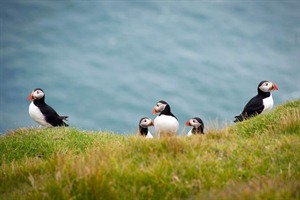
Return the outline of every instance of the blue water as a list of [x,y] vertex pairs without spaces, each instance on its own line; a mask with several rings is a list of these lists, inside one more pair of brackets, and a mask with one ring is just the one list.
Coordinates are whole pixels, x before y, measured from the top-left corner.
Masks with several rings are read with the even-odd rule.
[[216,120],[221,124],[226,121],[231,123],[235,115],[239,114],[248,100],[256,94],[257,86],[261,80],[269,80],[275,82],[279,88],[273,95],[276,106],[286,101],[300,98],[300,0],[276,1],[129,1],[13,1],[0,1],[1,40],[0,134],[12,129],[38,126],[28,115],[28,95],[35,87],[40,87],[46,92],[46,102],[62,115],[69,115],[70,126],[86,130],[107,130],[119,133],[136,133],[139,119],[144,116],[154,117],[151,113],[152,108],[157,101],[162,99],[167,101],[180,122],[180,131],[185,131],[184,123],[189,117],[200,116],[206,125]]

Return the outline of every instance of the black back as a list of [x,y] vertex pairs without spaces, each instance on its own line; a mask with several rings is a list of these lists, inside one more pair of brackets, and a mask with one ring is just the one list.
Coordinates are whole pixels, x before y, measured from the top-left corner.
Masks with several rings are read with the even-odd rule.
[[158,102],[165,104],[166,104],[165,108],[159,115],[159,116],[162,115],[167,115],[175,117],[177,120],[177,118],[171,111],[171,109],[168,103],[162,100]]
[[249,101],[245,106],[242,112],[239,116],[235,116],[236,120],[234,122],[242,121],[249,118],[259,114],[262,113],[263,109],[264,109],[263,100],[265,98],[270,97],[271,93],[269,92],[264,92],[259,89],[258,90],[258,94]]
[[55,110],[51,107],[45,103],[45,95],[43,98],[34,100],[33,102],[40,110],[45,117],[45,120],[53,126],[69,126],[62,120],[67,119],[67,116],[59,116]]

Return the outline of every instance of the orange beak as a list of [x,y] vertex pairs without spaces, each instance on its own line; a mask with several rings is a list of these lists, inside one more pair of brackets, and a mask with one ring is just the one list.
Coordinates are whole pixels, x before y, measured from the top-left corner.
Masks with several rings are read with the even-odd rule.
[[278,88],[276,84],[274,83],[272,83],[272,87],[271,90],[278,90]]
[[155,109],[153,107],[152,114],[154,115],[158,114],[157,113]]
[[152,121],[150,125],[150,126],[154,126],[154,121]]
[[186,126],[190,126],[190,121],[188,119],[185,124]]
[[28,97],[28,100],[31,101],[33,100],[33,96],[31,92]]

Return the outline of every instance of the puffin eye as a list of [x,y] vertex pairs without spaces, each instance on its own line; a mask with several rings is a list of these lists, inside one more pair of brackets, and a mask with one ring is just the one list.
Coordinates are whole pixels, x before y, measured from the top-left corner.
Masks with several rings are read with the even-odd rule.
[[197,121],[193,120],[193,124],[194,123]]
[[266,83],[266,86],[268,86],[268,83]]

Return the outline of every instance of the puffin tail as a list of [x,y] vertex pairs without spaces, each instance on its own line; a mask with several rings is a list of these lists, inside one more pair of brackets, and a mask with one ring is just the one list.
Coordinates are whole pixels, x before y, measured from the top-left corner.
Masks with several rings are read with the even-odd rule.
[[68,121],[67,117],[68,119],[68,116],[60,116],[61,121],[62,120],[63,124],[62,125],[66,127],[70,126],[69,125],[63,121],[64,120]]
[[243,121],[245,118],[241,115],[237,115],[239,116],[235,116],[235,120],[234,121],[235,123]]
[[61,121],[62,120],[64,120],[68,121],[68,117],[70,116],[60,116]]

